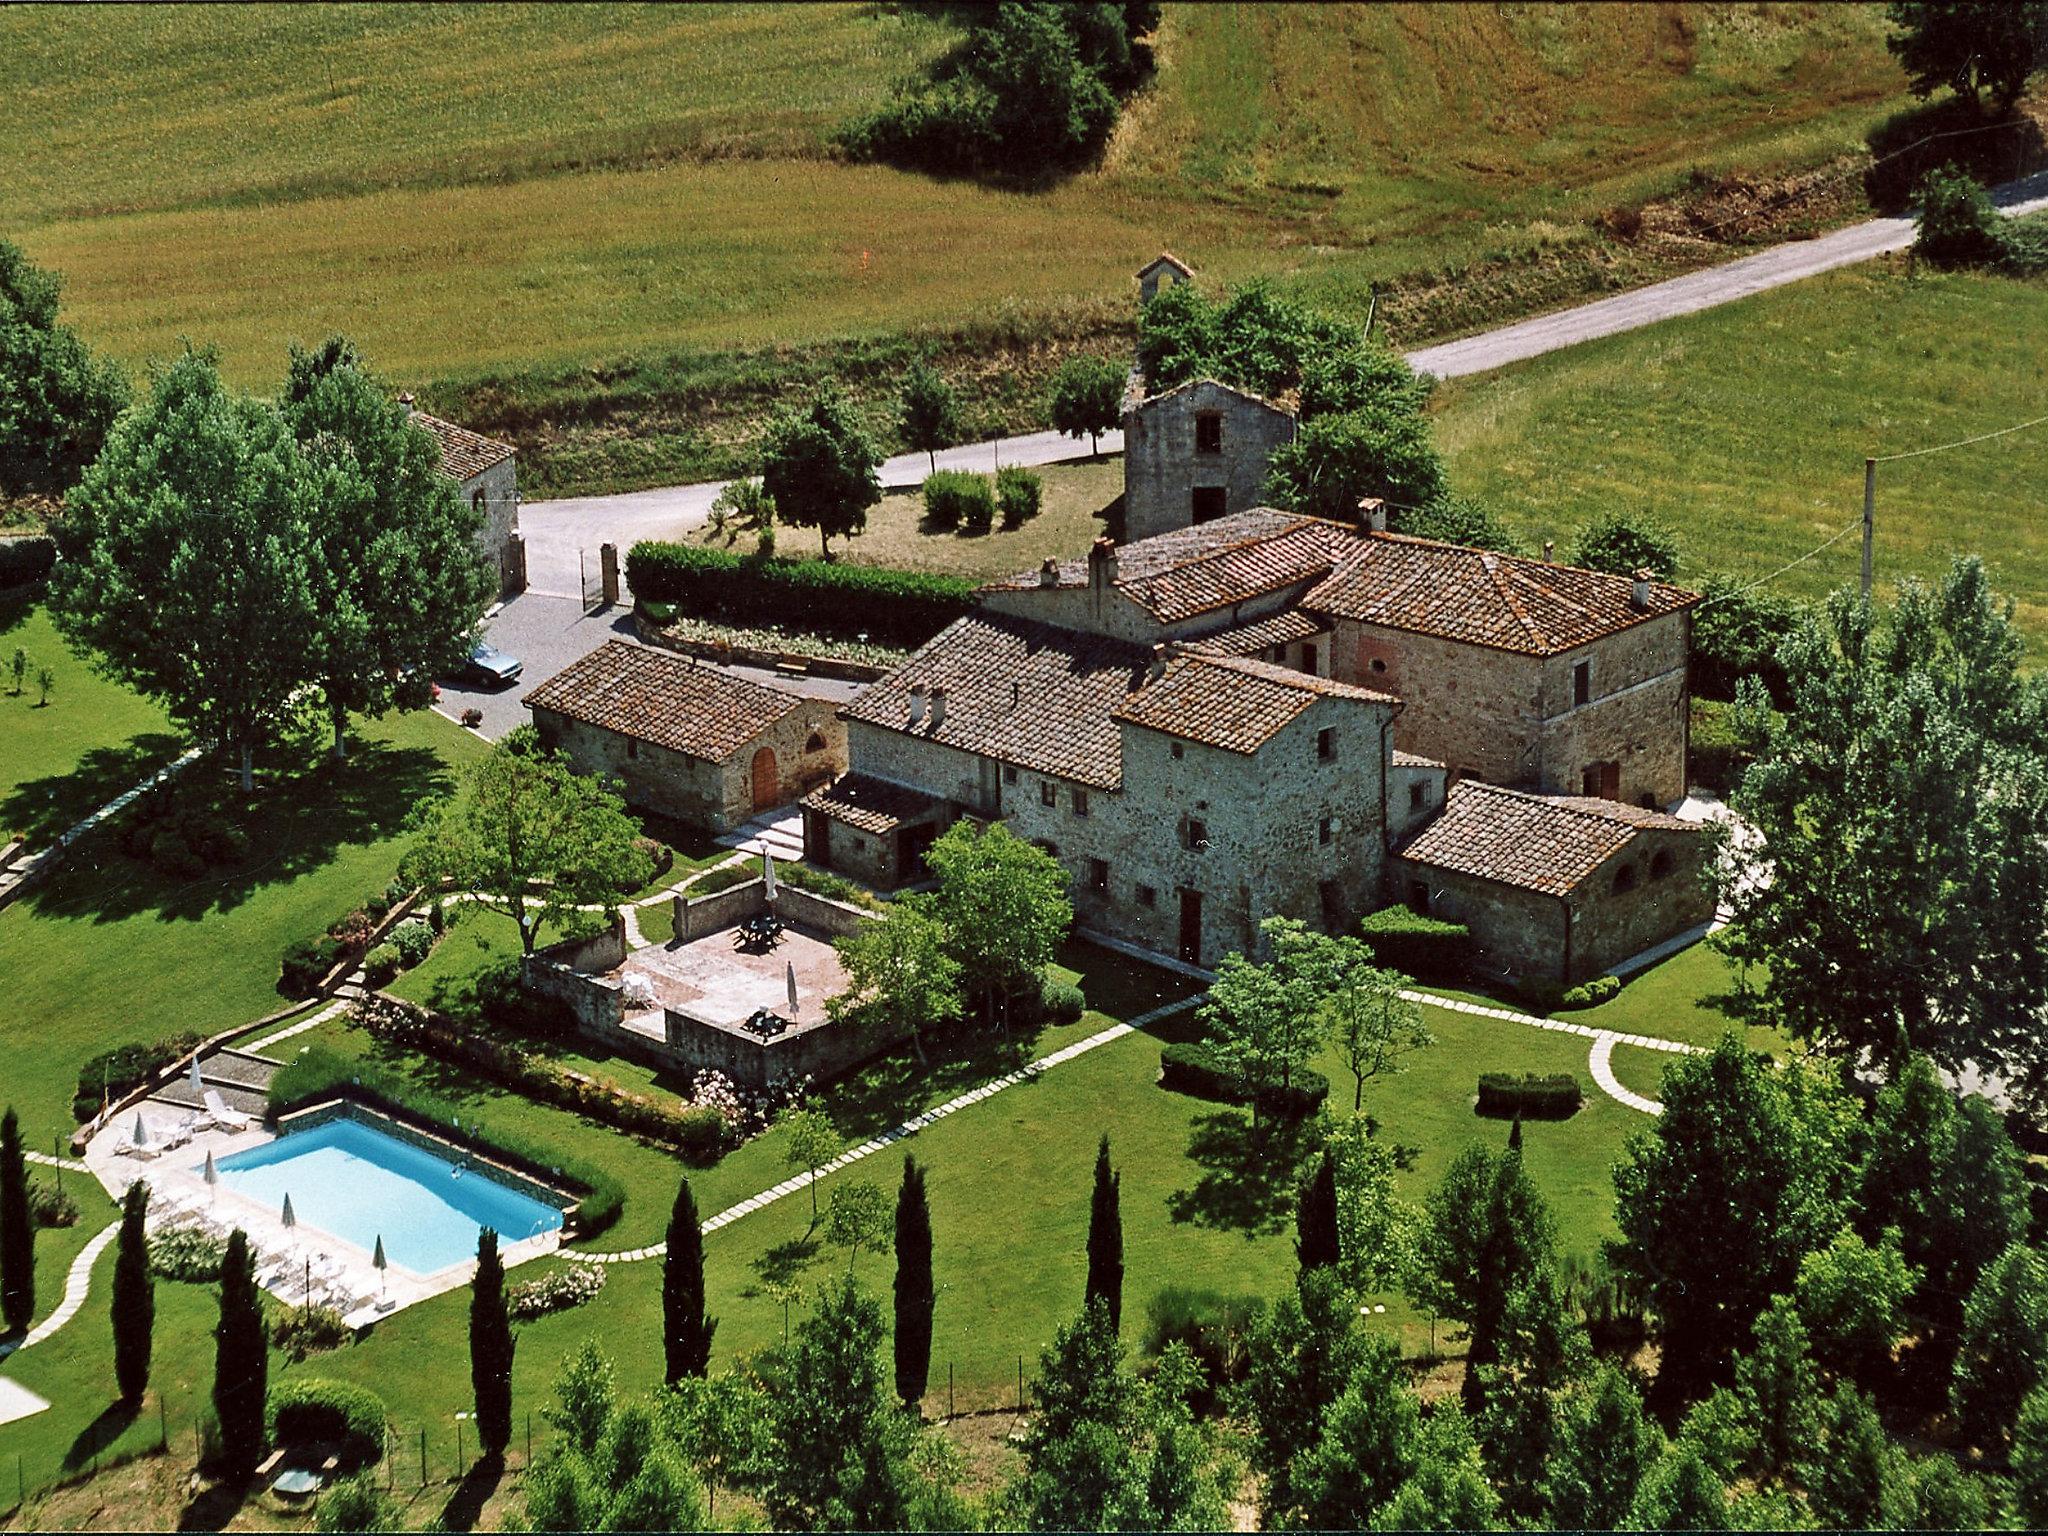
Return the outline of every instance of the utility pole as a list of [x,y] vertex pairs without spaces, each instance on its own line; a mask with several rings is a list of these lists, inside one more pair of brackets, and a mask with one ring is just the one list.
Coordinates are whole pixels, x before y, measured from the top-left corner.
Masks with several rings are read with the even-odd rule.
[[1861,594],[1867,601],[1871,594],[1873,582],[1874,506],[1877,461],[1874,457],[1867,457],[1865,467],[1862,540]]

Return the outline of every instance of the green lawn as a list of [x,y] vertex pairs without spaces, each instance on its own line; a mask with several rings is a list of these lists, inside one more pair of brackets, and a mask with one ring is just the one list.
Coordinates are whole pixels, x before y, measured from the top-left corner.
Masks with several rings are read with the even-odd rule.
[[[45,610],[24,591],[0,593],[0,723],[0,841],[24,833],[32,844],[43,844],[177,755],[183,746],[158,707],[118,685],[99,678],[58,636]],[[27,687],[21,695],[12,695],[11,657],[20,649],[31,659]],[[48,705],[41,704],[35,675],[46,666],[54,677]]]
[[87,337],[133,365],[171,352],[183,337],[219,343],[238,383],[275,380],[286,340],[346,325],[396,379],[595,361],[677,348],[788,343],[956,324],[1016,305],[1125,301],[1132,269],[1165,245],[1221,281],[1267,272],[1348,307],[1373,279],[1584,239],[1591,214],[1671,188],[1690,172],[1810,165],[1849,152],[1907,98],[1875,7],[1165,7],[1155,83],[1136,98],[1102,164],[1045,192],[999,191],[828,159],[828,135],[948,40],[913,7],[474,8],[353,7],[310,13],[270,4],[201,14],[29,9],[0,15],[0,90],[34,156],[0,190],[0,223],[69,279],[68,300]]
[[928,530],[924,525],[921,492],[888,494],[870,514],[865,532],[841,545],[846,558],[855,562],[956,575],[969,580],[989,580],[1035,569],[1045,557],[1080,557],[1105,530],[1104,515],[1123,495],[1123,467],[1120,455],[1099,460],[1046,467],[1035,471],[1043,478],[1044,498],[1040,515],[1011,530],[998,523],[987,532]]
[[[1933,446],[2048,414],[2048,360],[2034,340],[2048,324],[2048,283],[1975,274],[1907,274],[1902,258],[1848,269],[1645,330],[1583,345],[1444,388],[1434,411],[1453,486],[1498,508],[1531,543],[1556,538],[1563,549],[1583,521],[1615,512],[1646,514],[1670,524],[1683,544],[1682,580],[1717,570],[1759,579],[1800,557],[1861,516],[1864,457]],[[2048,641],[2048,543],[2034,529],[2044,434],[2039,431],[1879,468],[1875,565],[1880,585],[1940,570],[1953,553],[1982,552],[2000,589],[2014,599],[2036,663]],[[1777,580],[1776,590],[1809,598],[1856,580],[1860,543],[1854,534]]]
[[246,864],[187,882],[165,878],[99,834],[78,845],[55,878],[0,913],[0,1046],[10,1065],[4,1096],[17,1106],[32,1147],[73,1129],[68,1107],[77,1070],[86,1058],[110,1046],[188,1030],[209,1034],[284,1007],[275,989],[278,956],[288,943],[314,934],[386,885],[405,844],[404,819],[421,798],[453,787],[455,766],[484,751],[482,743],[438,715],[425,711],[363,726],[347,764],[337,769],[313,745],[268,761],[254,801],[244,807],[230,777],[209,761],[190,768],[179,792],[217,798],[250,833],[252,851]]

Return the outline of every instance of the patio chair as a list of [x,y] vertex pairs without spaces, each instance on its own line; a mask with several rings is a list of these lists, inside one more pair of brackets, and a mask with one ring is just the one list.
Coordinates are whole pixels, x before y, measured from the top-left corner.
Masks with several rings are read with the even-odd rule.
[[216,1127],[232,1134],[246,1130],[252,1122],[252,1116],[229,1108],[220,1097],[218,1090],[207,1089],[204,1096],[206,1108]]

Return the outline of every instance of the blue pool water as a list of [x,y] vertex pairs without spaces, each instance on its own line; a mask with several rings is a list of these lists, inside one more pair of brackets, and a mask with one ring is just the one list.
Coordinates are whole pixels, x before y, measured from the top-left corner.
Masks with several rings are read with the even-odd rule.
[[381,1235],[389,1263],[423,1276],[474,1257],[480,1229],[490,1227],[507,1243],[561,1228],[560,1209],[472,1170],[460,1170],[448,1159],[358,1119],[338,1118],[277,1139],[265,1146],[215,1160],[221,1186],[278,1212],[289,1193],[297,1222],[371,1251]]

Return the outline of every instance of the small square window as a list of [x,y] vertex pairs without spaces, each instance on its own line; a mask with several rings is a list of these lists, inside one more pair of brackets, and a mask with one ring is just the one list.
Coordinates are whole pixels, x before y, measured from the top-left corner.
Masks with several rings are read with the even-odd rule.
[[1186,824],[1186,847],[1191,851],[1203,851],[1208,845],[1208,835],[1205,821],[1190,819]]
[[1300,671],[1313,675],[1318,672],[1318,648],[1312,644],[1304,644],[1301,648]]
[[1136,889],[1136,898],[1139,905],[1146,908],[1156,908],[1157,902],[1157,892],[1154,887],[1140,884]]
[[626,756],[630,759],[637,759],[639,755],[639,744],[636,739],[628,738],[626,742]]
[[1007,784],[1013,785],[1019,782],[1019,772],[1016,766],[1007,764],[1003,768],[1003,781]]
[[1220,454],[1223,447],[1223,420],[1221,414],[1216,412],[1203,412],[1196,415],[1196,452],[1204,454]]
[[1041,806],[1050,808],[1056,806],[1057,800],[1057,787],[1052,781],[1042,781],[1040,787]]
[[1329,761],[1335,757],[1335,737],[1334,728],[1323,728],[1317,734],[1317,756],[1319,760]]
[[1077,787],[1071,791],[1071,803],[1072,813],[1078,817],[1087,817],[1090,813],[1088,791]]
[[1180,760],[1184,758],[1185,752],[1183,742],[1173,740],[1170,744],[1170,756],[1175,760]]
[[1425,786],[1421,781],[1410,783],[1409,790],[1409,809],[1414,810],[1424,809],[1426,794]]
[[1105,860],[1092,858],[1088,862],[1088,885],[1091,890],[1098,893],[1107,893],[1109,886],[1109,866]]
[[1590,661],[1581,661],[1574,665],[1572,674],[1573,682],[1573,702],[1575,707],[1586,705],[1590,700]]
[[1329,846],[1333,840],[1333,819],[1325,816],[1318,824],[1318,846]]

